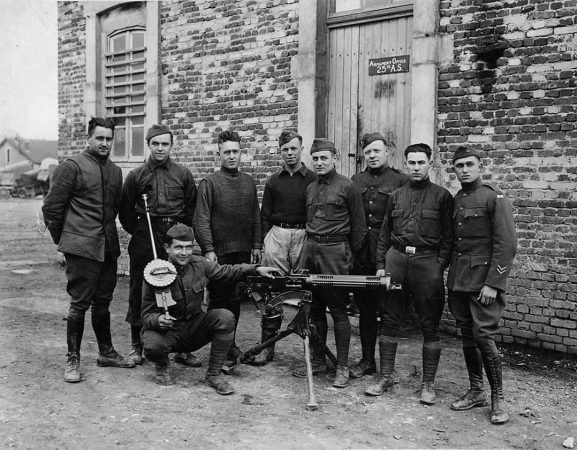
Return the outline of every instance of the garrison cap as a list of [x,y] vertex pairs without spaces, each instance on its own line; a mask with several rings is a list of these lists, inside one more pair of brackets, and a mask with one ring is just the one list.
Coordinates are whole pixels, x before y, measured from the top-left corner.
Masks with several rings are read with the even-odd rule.
[[181,223],[177,223],[170,228],[166,234],[168,236],[172,238],[181,241],[194,241],[194,236],[192,228],[188,226]]
[[316,152],[325,151],[330,151],[334,154],[337,153],[335,145],[332,141],[324,138],[315,138],[311,147],[310,153],[311,155]]
[[279,138],[279,147],[281,147],[292,140],[296,138],[298,138],[301,143],[302,141],[302,136],[296,132],[289,130],[283,130]]
[[151,126],[151,127],[148,131],[146,136],[146,140],[147,142],[152,138],[159,135],[166,134],[170,134],[172,140],[173,135],[172,133],[167,126],[159,124],[156,124]]
[[368,133],[364,134],[360,141],[361,149],[363,149],[367,146],[374,142],[379,140],[386,144],[387,146],[387,141],[385,137],[379,133],[377,132],[373,132],[375,133]]
[[457,160],[463,158],[471,156],[475,156],[480,159],[480,154],[478,150],[473,149],[463,146],[459,146],[453,155],[452,161],[453,163]]

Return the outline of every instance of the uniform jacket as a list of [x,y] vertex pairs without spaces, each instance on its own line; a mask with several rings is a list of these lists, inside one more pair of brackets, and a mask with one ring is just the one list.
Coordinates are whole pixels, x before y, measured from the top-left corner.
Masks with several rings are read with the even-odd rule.
[[[210,281],[233,281],[241,279],[245,275],[249,275],[255,272],[256,265],[251,264],[223,265],[210,261],[203,257],[194,254],[190,263],[179,270],[175,281],[170,287],[171,295],[176,304],[168,308],[169,314],[179,321],[193,322],[197,325],[204,315],[201,305],[204,298],[204,289]],[[164,313],[163,308],[157,306],[155,293],[155,289],[147,283],[144,283],[142,306],[142,322],[145,329],[161,331],[157,318]]]
[[376,262],[376,249],[379,234],[385,214],[388,199],[392,192],[405,184],[409,181],[409,177],[397,170],[387,165],[387,166],[375,170],[367,168],[363,172],[353,175],[352,179],[362,193],[364,208],[368,233],[368,238],[365,243],[363,254],[358,256],[359,260],[357,261],[360,265],[374,269]]
[[54,242],[58,245],[58,251],[104,262],[106,250],[110,251],[113,257],[118,257],[120,253],[116,223],[115,220],[119,210],[122,185],[122,170],[108,159],[99,159],[86,151],[65,161],[57,167],[54,173],[50,190],[44,201],[42,210],[45,222]]
[[359,190],[350,179],[338,173],[334,170],[325,176],[320,176],[313,182],[308,185],[306,197],[307,211],[307,220],[306,229],[307,233],[321,236],[342,235],[348,235],[351,248],[354,254],[360,251],[367,233],[362,197]]
[[453,199],[449,191],[437,185],[428,179],[416,182],[410,182],[393,192],[388,200],[386,213],[380,233],[377,248],[376,269],[385,269],[385,255],[391,246],[399,248],[410,246],[420,249],[437,250],[439,262],[443,268],[447,267],[450,261],[453,242],[452,217],[453,213]]
[[517,240],[511,205],[505,195],[484,184],[479,179],[469,185],[464,185],[455,198],[455,207],[453,218],[455,237],[455,246],[452,260],[448,275],[447,286],[449,290],[469,292],[479,292],[485,284],[504,292],[506,286],[506,282],[516,252]]
[[197,195],[197,191],[193,176],[190,170],[174,162],[169,158],[162,164],[158,164],[149,158],[147,162],[133,170],[127,175],[122,191],[122,198],[119,218],[123,227],[128,233],[133,234],[139,219],[145,216],[145,210],[142,195],[147,194],[147,201],[151,217],[170,217],[191,227]]

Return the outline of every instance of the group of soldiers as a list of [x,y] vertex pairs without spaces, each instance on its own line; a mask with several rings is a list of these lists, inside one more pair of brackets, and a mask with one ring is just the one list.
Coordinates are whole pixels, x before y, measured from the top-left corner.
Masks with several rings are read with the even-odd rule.
[[[220,168],[196,184],[190,171],[170,158],[175,136],[165,125],[153,125],[146,134],[150,158],[128,174],[123,185],[121,170],[109,158],[114,136],[114,121],[103,118],[90,119],[85,151],[62,162],[55,172],[53,182],[43,206],[44,219],[55,243],[66,258],[67,291],[71,298],[67,324],[67,360],[64,381],[80,382],[80,352],[85,312],[91,307],[91,320],[99,347],[97,365],[129,368],[142,363],[143,357],[155,363],[155,381],[162,385],[172,384],[168,354],[175,353],[174,362],[198,368],[202,363],[193,352],[211,342],[205,382],[223,396],[235,392],[222,370],[227,361],[236,361],[242,353],[234,341],[240,313],[238,282],[251,273],[269,277],[305,269],[312,273],[340,275],[390,275],[391,282],[400,284],[403,290],[386,292],[371,288],[355,290],[354,297],[360,311],[359,326],[363,357],[349,368],[351,327],[348,313],[349,291],[331,287],[314,288],[310,317],[320,339],[311,341],[313,375],[328,371],[324,351],[328,330],[326,308],[333,318],[337,362],[333,386],[344,389],[351,379],[377,372],[375,352],[378,341],[380,372],[364,392],[377,397],[392,388],[399,332],[408,301],[415,307],[423,337],[420,403],[435,404],[434,382],[441,353],[439,325],[445,302],[444,271],[449,268],[447,282],[449,307],[461,332],[470,388],[450,406],[454,411],[489,405],[483,386],[483,366],[491,388],[491,423],[504,423],[509,419],[503,400],[501,361],[494,338],[505,303],[505,285],[516,250],[516,236],[510,203],[504,195],[481,181],[481,156],[476,150],[460,146],[453,155],[453,168],[462,188],[454,199],[447,190],[429,180],[433,152],[427,144],[409,145],[404,152],[407,175],[389,166],[390,142],[379,133],[365,134],[360,143],[367,169],[350,179],[336,172],[338,153],[333,141],[316,137],[310,148],[313,171],[302,162],[303,140],[297,132],[284,130],[278,143],[283,165],[267,179],[260,208],[254,178],[239,170],[242,143],[238,133],[228,129],[217,136]],[[132,351],[125,357],[116,352],[111,340],[109,307],[116,283],[117,259],[120,253],[115,219],[118,215],[122,227],[131,235],[128,250],[130,258],[130,285],[127,320],[131,327]],[[174,265],[177,275],[169,290],[175,304],[166,311],[158,305],[156,289],[143,280],[143,270],[156,254]],[[262,342],[276,335],[281,325],[282,314],[262,315]],[[270,346],[250,362],[260,366],[274,359],[274,346]],[[306,377],[305,365],[294,367],[293,376]],[[207,309],[202,309],[205,287],[210,295]],[[201,254],[195,251],[195,239]]]

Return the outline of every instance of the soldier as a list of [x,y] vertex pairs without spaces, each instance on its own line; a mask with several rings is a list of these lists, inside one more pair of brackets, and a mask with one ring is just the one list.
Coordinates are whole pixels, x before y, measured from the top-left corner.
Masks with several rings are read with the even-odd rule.
[[[130,277],[129,303],[126,320],[131,326],[132,351],[127,355],[137,364],[142,364],[141,321],[141,312],[143,271],[145,267],[154,257],[142,194],[146,194],[148,203],[157,254],[159,258],[166,259],[166,253],[162,245],[167,230],[176,223],[191,225],[196,201],[197,191],[193,176],[188,169],[174,162],[170,157],[173,144],[173,133],[164,125],[154,125],[147,131],[146,140],[151,155],[146,162],[129,173],[123,187],[119,217],[121,225],[131,236],[128,248],[130,259],[129,273]],[[174,361],[192,367],[200,367],[201,361],[192,354],[176,354]]]
[[448,275],[447,286],[449,290],[448,303],[451,311],[461,332],[464,357],[469,377],[470,387],[466,393],[450,405],[452,410],[459,411],[488,405],[483,388],[483,364],[491,389],[491,424],[507,423],[509,416],[504,405],[501,359],[493,336],[499,331],[499,322],[505,306],[506,281],[516,252],[516,234],[511,205],[505,195],[482,183],[480,176],[481,166],[479,152],[465,147],[459,147],[453,155],[453,167],[462,188],[455,197],[455,213],[453,223],[455,234],[455,249]]
[[[373,275],[376,271],[376,247],[385,212],[387,201],[391,193],[408,182],[408,176],[389,166],[387,161],[390,151],[390,147],[385,137],[378,133],[369,133],[364,135],[360,142],[366,165],[366,170],[351,177],[362,193],[368,233],[365,247],[355,262],[355,273],[362,275]],[[359,309],[359,331],[362,349],[362,359],[350,369],[351,378],[358,378],[376,372],[375,351],[377,335],[379,300],[379,291],[372,289],[356,290],[355,295],[356,303]]]
[[91,322],[98,344],[99,351],[97,359],[97,366],[134,367],[134,362],[123,357],[114,350],[111,337],[109,307],[117,281],[117,260],[120,250],[115,220],[119,209],[122,180],[122,170],[109,160],[109,156],[112,146],[115,125],[112,119],[93,118],[89,121],[86,145],[86,151],[66,160],[55,170],[50,190],[44,201],[42,210],[46,225],[58,250],[64,254],[66,262],[67,291],[71,298],[67,322],[67,360],[64,378],[67,383],[80,382],[80,350],[84,327],[85,312],[91,307]]
[[[293,131],[282,131],[279,140],[279,147],[284,164],[279,170],[270,176],[265,185],[261,211],[262,233],[264,237],[262,264],[277,267],[281,273],[288,274],[297,268],[305,239],[306,215],[306,189],[309,184],[316,179],[315,173],[308,169],[301,161],[302,148],[302,136]],[[261,343],[276,335],[282,323],[282,311],[275,310],[271,314],[263,315],[261,319]],[[251,364],[263,365],[272,360],[274,356],[274,344],[255,357]]]
[[380,378],[364,392],[377,397],[393,387],[393,374],[399,331],[403,316],[407,295],[411,296],[418,315],[419,324],[424,340],[422,349],[423,369],[420,396],[420,403],[433,404],[436,400],[434,382],[441,353],[439,325],[444,306],[443,271],[449,264],[453,239],[452,224],[453,202],[451,194],[445,189],[431,182],[428,175],[432,164],[432,150],[427,144],[413,144],[404,149],[405,161],[411,181],[391,194],[387,204],[386,213],[378,240],[376,262],[377,276],[391,275],[391,283],[402,283],[402,292],[390,292],[382,306],[381,317],[381,330],[379,338],[380,366]]
[[191,228],[182,224],[177,224],[167,231],[164,244],[169,260],[177,269],[176,279],[170,287],[171,296],[175,303],[168,308],[168,314],[164,313],[163,308],[157,306],[155,291],[147,282],[144,287],[142,310],[142,321],[144,329],[142,335],[145,354],[149,360],[155,362],[155,383],[167,386],[173,383],[169,368],[168,353],[173,352],[189,352],[199,349],[208,343],[212,342],[205,382],[222,395],[232,394],[235,390],[220,372],[234,338],[235,317],[228,309],[214,308],[205,313],[202,309],[203,289],[209,281],[215,282],[237,280],[246,274],[270,277],[279,269],[271,267],[263,267],[252,264],[221,265],[197,255],[193,255],[193,244],[194,236]]
[[[347,275],[352,267],[352,257],[362,248],[367,232],[362,197],[358,189],[351,180],[337,173],[335,168],[336,150],[334,143],[326,139],[315,139],[310,151],[317,180],[308,185],[306,193],[307,217],[306,231],[307,235],[299,268],[307,269],[312,273]],[[348,358],[351,329],[347,312],[348,292],[341,289],[325,287],[314,289],[311,316],[322,343],[326,342],[327,332],[326,310],[327,306],[333,319],[337,354],[337,367],[333,387],[345,388],[349,382]],[[324,351],[318,343],[312,344],[313,356],[313,374],[326,372],[327,368]],[[306,368],[301,366],[293,370],[293,376],[306,377]]]
[[[260,212],[255,181],[252,177],[239,171],[240,157],[240,138],[237,132],[229,130],[220,133],[218,137],[218,150],[217,155],[220,159],[220,170],[209,175],[199,183],[199,196],[194,218],[194,224],[197,240],[205,257],[209,260],[223,264],[260,263],[262,245]],[[240,314],[240,302],[236,281],[232,282],[208,283],[209,303],[208,309],[223,308],[229,309],[234,314],[237,327]],[[240,356],[241,352],[234,342],[228,357],[228,361],[234,361]]]

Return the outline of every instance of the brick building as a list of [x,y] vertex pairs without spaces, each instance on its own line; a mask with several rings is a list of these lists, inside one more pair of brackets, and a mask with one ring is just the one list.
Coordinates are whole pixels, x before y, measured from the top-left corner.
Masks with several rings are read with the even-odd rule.
[[215,168],[216,133],[231,126],[240,132],[245,152],[242,170],[254,176],[260,188],[279,162],[275,141],[283,128],[299,128],[307,147],[315,135],[333,138],[341,152],[338,170],[350,176],[363,168],[356,142],[365,131],[381,131],[396,145],[395,165],[400,167],[402,149],[409,143],[426,142],[435,148],[435,180],[455,192],[459,186],[449,168],[450,155],[457,145],[467,144],[483,151],[484,180],[505,191],[513,203],[519,237],[519,250],[510,282],[509,302],[503,323],[501,340],[577,354],[577,127],[577,0],[446,1],[428,0],[217,0],[173,1],[153,2],[59,2],[59,150],[61,158],[79,151],[84,147],[86,117],[92,115],[115,116],[118,126],[113,156],[126,172],[147,158],[142,133],[153,123],[163,122],[175,130],[175,158],[189,167],[198,181]]

